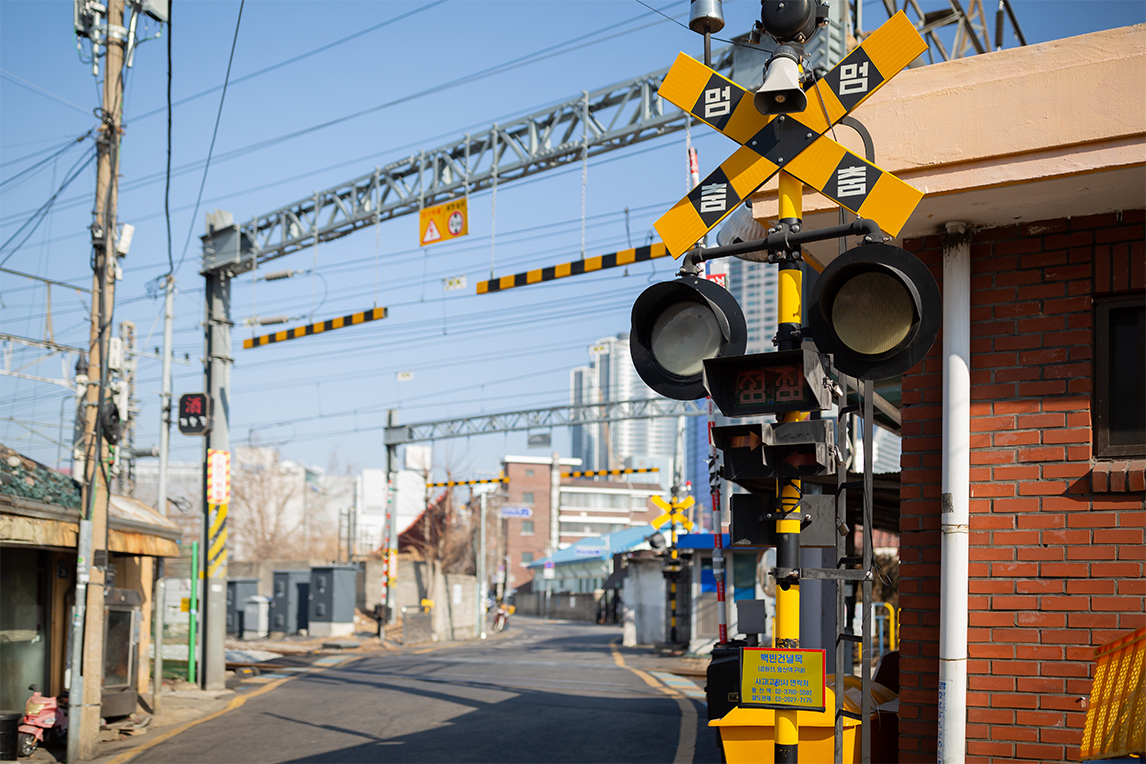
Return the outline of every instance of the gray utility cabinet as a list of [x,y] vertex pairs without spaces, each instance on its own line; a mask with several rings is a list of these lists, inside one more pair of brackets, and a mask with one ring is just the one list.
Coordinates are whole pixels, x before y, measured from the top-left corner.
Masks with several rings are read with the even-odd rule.
[[313,567],[310,572],[309,609],[308,616],[310,623],[353,623],[356,592],[357,565],[335,565],[333,566]]
[[248,597],[258,595],[259,578],[246,578],[244,579],[231,579],[227,581],[226,620],[226,633],[241,635],[243,630],[244,604]]
[[307,570],[273,571],[273,585],[270,609],[270,631],[294,634],[308,628],[309,593],[311,572]]

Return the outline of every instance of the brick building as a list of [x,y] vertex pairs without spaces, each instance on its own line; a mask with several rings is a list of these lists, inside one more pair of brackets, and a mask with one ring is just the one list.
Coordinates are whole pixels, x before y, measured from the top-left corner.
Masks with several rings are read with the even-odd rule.
[[[1143,209],[1124,212],[1036,222],[974,232],[971,245],[971,486],[967,761],[994,759],[1077,760],[1093,668],[1093,648],[1146,624],[1143,533],[1146,526],[1146,472],[1140,428],[1137,449],[1105,445],[1096,403],[1112,380],[1093,351],[1109,335],[1110,308],[1136,308],[1137,351],[1106,368],[1142,384],[1144,277]],[[939,341],[924,362],[903,377],[903,445],[901,498],[900,599],[902,610],[900,735],[902,761],[934,761],[938,698],[942,345]],[[943,253],[939,236],[905,242],[941,278]],[[1127,421],[1142,414],[1142,397],[1136,408],[1110,413]]]
[[[900,762],[935,762],[942,739],[946,762],[1076,761],[1092,679],[1094,647],[1146,624],[1144,373],[1146,153],[1146,27],[1139,25],[906,70],[854,112],[873,136],[878,165],[926,192],[896,243],[916,253],[935,273],[943,293],[944,327],[928,358],[902,376]],[[802,201],[806,229],[836,223],[839,208],[810,192]],[[753,198],[753,217],[767,225],[776,218],[776,195],[767,187]],[[809,246],[809,259],[827,262],[835,255],[834,244]],[[961,544],[968,554],[964,587],[957,572]],[[849,130],[836,137],[855,151],[864,149]],[[966,668],[966,689],[954,679]]]
[[[668,496],[658,484],[645,482],[558,477],[558,531],[557,548],[562,549],[580,540],[646,524],[662,513],[650,503],[651,496]],[[504,471],[508,481],[505,500],[508,505],[532,507],[533,513],[529,519],[512,518],[503,521],[508,541],[508,556],[510,560],[509,583],[511,587],[519,587],[532,580],[533,572],[526,566],[547,555],[552,547],[551,509],[553,488],[553,459],[545,457],[507,456],[504,461]],[[579,465],[580,459],[558,459],[560,471],[569,472]]]

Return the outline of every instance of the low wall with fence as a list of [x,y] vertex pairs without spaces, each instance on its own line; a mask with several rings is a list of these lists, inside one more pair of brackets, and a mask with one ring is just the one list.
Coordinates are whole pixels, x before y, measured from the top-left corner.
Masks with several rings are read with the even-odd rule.
[[591,622],[595,623],[598,619],[599,603],[603,593],[599,590],[592,593],[572,593],[566,592],[550,594],[547,606],[545,592],[516,593],[513,600],[517,613],[551,618],[555,619]]

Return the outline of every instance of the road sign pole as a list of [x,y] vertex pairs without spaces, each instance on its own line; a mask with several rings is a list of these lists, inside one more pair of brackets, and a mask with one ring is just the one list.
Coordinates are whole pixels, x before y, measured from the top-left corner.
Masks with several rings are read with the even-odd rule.
[[[777,494],[780,498],[780,510],[776,524],[777,543],[776,639],[776,648],[800,648],[799,542],[800,524],[799,515],[795,513],[800,497],[801,481],[793,479],[778,479]],[[784,252],[779,268],[778,324],[779,350],[794,350],[800,347],[799,330],[801,323],[802,273],[797,252]],[[795,764],[798,759],[799,730],[797,710],[777,710],[776,715],[775,740],[775,761],[779,764]],[[782,228],[800,230],[803,184],[790,174],[781,171],[779,178],[779,223]],[[802,421],[807,415],[803,412],[790,412],[783,415],[783,422]]]

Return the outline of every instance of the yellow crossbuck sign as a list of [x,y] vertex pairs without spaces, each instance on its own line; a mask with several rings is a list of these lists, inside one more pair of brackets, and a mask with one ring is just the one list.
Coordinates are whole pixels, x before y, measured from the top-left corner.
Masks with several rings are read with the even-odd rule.
[[683,499],[672,498],[671,504],[660,497],[654,496],[650,498],[653,504],[662,510],[663,514],[651,521],[651,525],[658,529],[669,523],[678,524],[690,531],[694,530],[694,525],[683,513],[695,504],[694,498],[690,496]]
[[880,27],[808,91],[808,107],[801,113],[776,116],[762,116],[753,103],[753,94],[682,52],[667,74],[658,94],[738,143],[740,148],[654,224],[673,257],[680,257],[752,193],[782,169],[849,210],[876,223],[887,233],[896,237],[924,194],[823,135],[928,48],[902,10]]

